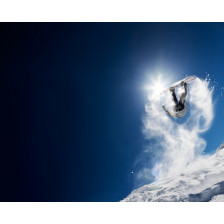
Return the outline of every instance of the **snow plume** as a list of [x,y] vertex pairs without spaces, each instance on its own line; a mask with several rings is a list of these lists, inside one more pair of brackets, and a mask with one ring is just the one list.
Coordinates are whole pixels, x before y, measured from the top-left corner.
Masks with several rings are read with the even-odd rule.
[[[144,129],[143,131],[147,140],[151,143],[145,150],[141,156],[140,161],[144,157],[145,167],[140,170],[137,175],[137,181],[140,182],[145,178],[145,182],[152,180],[152,176],[154,176],[154,180],[160,180],[172,176],[177,175],[184,171],[193,162],[202,155],[202,153],[206,146],[205,140],[200,137],[200,134],[208,130],[209,129],[213,119],[213,104],[212,100],[213,88],[209,88],[209,79],[201,80],[198,78],[188,85],[188,92],[186,100],[188,107],[188,111],[184,118],[172,118],[166,115],[166,113],[160,107],[164,104],[170,108],[172,108],[171,101],[172,103],[171,95],[168,90],[162,100],[160,96],[151,94],[148,102],[145,107],[146,115],[144,119]],[[147,160],[148,158],[148,163],[153,164],[151,167],[147,166]],[[177,95],[180,95],[181,87]]]

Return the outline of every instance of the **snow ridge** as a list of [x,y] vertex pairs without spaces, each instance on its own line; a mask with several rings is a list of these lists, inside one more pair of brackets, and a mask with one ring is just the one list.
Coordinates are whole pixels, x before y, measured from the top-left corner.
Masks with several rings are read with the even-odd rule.
[[217,148],[216,152],[218,152],[224,148],[224,142]]
[[218,149],[217,153],[210,156],[204,156],[199,158],[191,165],[187,168],[185,172],[179,175],[168,178],[142,187],[134,191],[128,196],[121,201],[126,202],[207,202],[224,201],[224,150],[220,150],[224,148],[224,143],[222,143]]

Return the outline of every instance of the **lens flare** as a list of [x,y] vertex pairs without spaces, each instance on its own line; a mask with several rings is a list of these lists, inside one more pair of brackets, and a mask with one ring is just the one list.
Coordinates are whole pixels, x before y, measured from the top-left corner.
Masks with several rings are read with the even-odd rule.
[[158,76],[153,78],[148,86],[147,86],[144,88],[150,91],[149,95],[150,94],[152,96],[158,96],[162,91],[163,90],[168,86],[165,80],[166,79],[163,79],[162,75],[160,75]]

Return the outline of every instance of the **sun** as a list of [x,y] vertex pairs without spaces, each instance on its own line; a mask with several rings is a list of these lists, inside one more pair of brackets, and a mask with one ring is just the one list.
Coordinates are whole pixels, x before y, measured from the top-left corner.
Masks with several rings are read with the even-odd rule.
[[151,77],[151,81],[150,84],[145,88],[150,91],[150,95],[151,95],[155,96],[160,94],[162,91],[163,90],[167,87],[166,82],[163,78],[162,75],[158,75],[158,76],[152,79]]

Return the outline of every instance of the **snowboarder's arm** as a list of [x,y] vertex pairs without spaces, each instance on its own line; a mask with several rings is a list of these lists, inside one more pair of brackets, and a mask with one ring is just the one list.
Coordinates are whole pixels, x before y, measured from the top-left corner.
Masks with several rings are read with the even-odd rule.
[[168,109],[163,105],[162,107],[166,113],[170,116],[172,116]]

